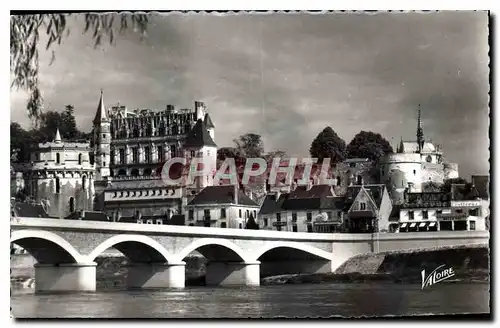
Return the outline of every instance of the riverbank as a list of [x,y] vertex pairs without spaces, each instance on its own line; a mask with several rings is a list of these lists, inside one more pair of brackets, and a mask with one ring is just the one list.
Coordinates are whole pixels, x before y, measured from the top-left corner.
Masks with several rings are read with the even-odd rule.
[[[424,269],[429,273],[439,266],[443,265],[454,268],[455,276],[447,282],[457,281],[470,282],[489,282],[489,249],[483,245],[473,245],[471,246],[391,252],[376,254],[365,254],[353,257],[340,266],[334,273],[318,274],[291,274],[262,278],[261,285],[290,284],[321,283],[350,283],[373,282],[411,283],[421,283],[421,271]],[[95,260],[98,264],[96,275],[98,289],[106,289],[123,288],[126,280],[128,259],[117,253],[99,257]],[[16,288],[34,288],[34,259],[29,255],[16,255],[11,257],[11,287]],[[205,285],[206,259],[199,256],[191,256],[185,259],[186,265],[186,286],[200,286]]]
[[489,262],[489,248],[483,245],[466,246],[391,252],[375,254],[366,254],[355,256],[344,263],[333,273],[284,275],[262,278],[261,285],[285,284],[320,283],[354,283],[377,282],[406,283],[421,283],[421,271],[425,269],[427,275],[442,264],[447,268],[452,267],[456,275],[445,282],[447,283],[458,282],[489,282],[490,275]]

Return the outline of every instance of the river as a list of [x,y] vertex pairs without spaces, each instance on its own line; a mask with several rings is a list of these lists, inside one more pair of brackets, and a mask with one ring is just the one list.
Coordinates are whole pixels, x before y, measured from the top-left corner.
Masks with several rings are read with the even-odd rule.
[[441,283],[421,290],[421,286],[416,284],[408,285],[389,283],[365,283],[363,284],[305,284],[264,286],[252,288],[208,287],[188,287],[182,290],[130,291],[100,291],[93,293],[63,294],[34,294],[32,289],[24,289],[12,290],[11,304],[12,314],[15,318],[209,318],[270,318],[277,317],[300,318],[323,318],[333,316],[349,317],[395,315],[449,314],[460,313],[490,313],[489,300],[490,283]]

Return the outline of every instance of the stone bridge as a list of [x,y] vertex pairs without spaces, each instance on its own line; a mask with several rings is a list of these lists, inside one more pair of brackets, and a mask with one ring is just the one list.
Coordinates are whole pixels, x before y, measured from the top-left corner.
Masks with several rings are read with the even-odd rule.
[[356,234],[328,234],[194,227],[124,223],[11,217],[11,242],[23,247],[36,259],[35,272],[36,291],[94,291],[96,287],[96,257],[110,248],[115,248],[131,261],[126,283],[129,288],[182,288],[185,284],[185,259],[192,251],[197,251],[208,259],[206,278],[207,285],[236,285],[259,286],[261,277],[280,274],[333,272],[350,257],[365,253],[472,244],[488,244],[490,234],[486,231],[455,231],[451,232]]

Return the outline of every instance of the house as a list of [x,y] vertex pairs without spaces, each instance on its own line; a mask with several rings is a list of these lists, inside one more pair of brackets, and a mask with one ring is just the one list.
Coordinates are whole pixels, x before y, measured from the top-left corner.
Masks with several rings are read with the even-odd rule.
[[112,222],[111,218],[109,218],[106,214],[106,213],[98,211],[89,211],[81,210],[83,211],[78,211],[70,213],[69,215],[64,218],[64,219],[69,220],[76,220],[93,221],[97,221]]
[[275,192],[267,195],[259,211],[258,222],[261,229],[281,231],[304,232],[322,232],[327,233],[334,232],[338,232],[342,231],[344,202],[343,197],[336,197],[331,186],[327,185],[306,186],[300,186],[297,187],[289,193],[283,194]]
[[250,217],[256,218],[259,205],[254,201],[248,197],[238,185],[219,185],[217,186],[210,186],[206,187],[199,193],[186,205],[187,219],[185,224],[189,226],[198,226],[213,227],[241,229],[245,228],[247,222]]
[[21,202],[17,202],[13,201],[11,204],[11,217],[29,217],[40,218],[55,219],[59,218],[54,216],[49,216],[43,204],[39,203]]
[[377,231],[382,232],[389,231],[389,221],[392,211],[392,203],[385,184],[371,184],[369,185],[364,185],[348,186],[345,198],[346,221],[345,226],[347,231],[352,233],[371,232]]

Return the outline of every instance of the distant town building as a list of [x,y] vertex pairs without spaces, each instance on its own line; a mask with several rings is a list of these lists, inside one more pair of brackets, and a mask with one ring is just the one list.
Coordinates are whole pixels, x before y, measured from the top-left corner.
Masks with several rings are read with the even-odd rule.
[[381,182],[386,184],[392,199],[394,203],[402,203],[406,188],[411,192],[421,192],[427,183],[443,184],[444,180],[458,177],[458,165],[454,163],[445,163],[443,160],[443,155],[439,146],[425,140],[421,120],[421,113],[419,108],[417,128],[417,141],[405,141],[401,140],[400,144],[395,153],[384,156],[380,161],[380,174]]
[[244,229],[249,219],[257,217],[257,213],[259,209],[259,205],[251,199],[236,185],[221,185],[219,186],[210,186],[205,188],[190,201],[186,207],[186,225],[193,226]]

